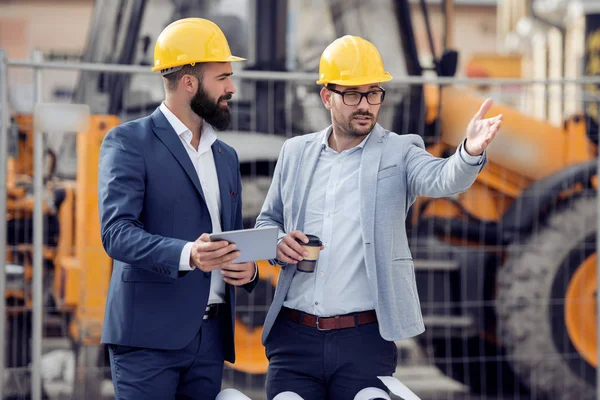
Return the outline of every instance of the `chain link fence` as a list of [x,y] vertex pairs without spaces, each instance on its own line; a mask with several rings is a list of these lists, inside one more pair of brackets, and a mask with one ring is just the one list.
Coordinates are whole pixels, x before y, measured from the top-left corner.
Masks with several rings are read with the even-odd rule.
[[[429,152],[442,158],[453,154],[463,137],[467,124],[487,96],[496,101],[493,113],[504,113],[503,127],[488,151],[489,161],[471,189],[462,194],[442,199],[418,198],[406,221],[420,301],[427,331],[417,338],[397,343],[400,353],[396,376],[423,399],[550,399],[595,398],[597,355],[597,178],[597,123],[583,114],[587,105],[599,102],[589,85],[598,85],[600,79],[551,81],[431,79],[404,77],[385,84],[386,98],[379,113],[379,124],[396,133],[417,133],[424,138]],[[100,243],[97,207],[97,158],[103,136],[113,126],[152,113],[163,97],[161,80],[144,67],[7,60],[0,52],[1,131],[0,212],[7,228],[0,236],[0,250],[5,252],[5,266],[0,278],[0,291],[6,294],[0,312],[4,325],[2,355],[5,379],[0,392],[5,398],[113,398],[106,350],[99,343],[111,264]],[[314,74],[246,71],[235,71],[234,80],[238,91],[230,103],[233,117],[231,129],[218,135],[238,151],[243,184],[244,227],[252,227],[266,195],[281,146],[287,138],[320,130],[331,124],[331,118],[321,101]],[[261,281],[253,293],[237,292],[236,331],[237,364],[225,366],[223,387],[234,387],[254,399],[263,398],[267,361],[260,340],[261,329],[277,283],[278,269],[261,261]],[[72,102],[87,104],[92,113],[88,132],[34,132],[32,111],[36,102]],[[43,148],[37,154],[41,179],[36,191],[34,144]],[[86,81],[85,92],[73,90],[77,81]],[[557,119],[556,110],[577,110]],[[117,85],[123,97],[110,96]],[[118,110],[109,115],[103,109]]]

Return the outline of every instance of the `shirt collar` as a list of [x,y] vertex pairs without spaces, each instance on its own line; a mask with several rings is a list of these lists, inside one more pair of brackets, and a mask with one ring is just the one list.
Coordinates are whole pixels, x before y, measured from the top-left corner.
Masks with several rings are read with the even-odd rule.
[[[172,111],[168,109],[168,108],[163,101],[159,108],[178,136],[181,136],[187,133],[188,138],[184,136],[188,142],[191,141],[191,132],[181,120],[175,116]],[[204,120],[199,148],[197,152],[201,153],[211,147],[213,143],[217,140],[217,136],[212,126]]]
[[[330,136],[332,133],[332,127],[330,127],[327,131],[322,140],[321,144],[321,148],[323,149],[327,149],[333,151],[328,144],[328,140]],[[363,141],[362,141],[356,146],[350,149],[347,150],[352,152],[359,149],[363,149],[373,130],[372,129]]]
[[180,136],[187,131],[187,132],[191,132],[181,121],[179,118],[174,115],[170,109],[169,110],[163,101],[160,106],[161,111],[168,121],[173,128],[177,135]]

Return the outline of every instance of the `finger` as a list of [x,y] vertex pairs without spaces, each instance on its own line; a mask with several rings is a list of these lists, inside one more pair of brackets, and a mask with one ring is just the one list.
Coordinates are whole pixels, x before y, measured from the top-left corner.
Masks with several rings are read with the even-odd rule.
[[229,266],[234,263],[237,258],[239,257],[240,253],[239,251],[235,251],[224,255],[224,256],[209,260],[202,263],[202,269],[211,268],[216,269],[212,267],[224,267]]
[[219,249],[224,248],[230,244],[230,243],[226,241],[220,240],[221,241],[207,242],[200,242],[197,248],[201,251],[214,251]]
[[496,122],[490,127],[490,131],[489,134],[491,135],[495,135],[499,130],[500,126],[500,122]]
[[241,254],[240,251],[234,251],[216,259],[215,262],[222,266],[225,265],[229,266],[231,264],[235,263],[236,259],[239,258],[240,254]]
[[254,265],[253,263],[249,263],[245,262],[247,263],[233,263],[227,267],[228,270],[237,271],[246,271],[246,272],[252,268],[253,271],[254,269]]
[[207,233],[203,233],[198,239],[199,241],[206,242],[210,242],[210,235]]
[[225,269],[222,268],[220,272],[224,277],[226,277],[234,279],[241,279],[248,278],[248,272],[246,271],[233,271],[229,268]]
[[486,114],[490,109],[492,107],[493,101],[491,98],[487,98],[481,106],[478,112],[476,113],[475,118],[478,119],[483,119]]
[[302,261],[303,259],[304,248],[295,242],[289,243],[292,245],[291,246],[286,243],[283,240],[280,244],[281,249],[283,253],[287,255],[287,256],[296,259],[294,260]]
[[298,238],[302,240],[304,243],[308,243],[308,237],[302,232],[298,230],[292,232],[289,234],[295,238]]
[[298,261],[290,257],[279,249],[278,248],[277,255],[277,259],[280,261],[282,261],[289,264],[296,264]]
[[248,283],[250,281],[249,277],[248,279],[233,279],[225,277],[222,279],[227,283],[234,286],[242,286]]
[[220,257],[237,249],[236,244],[229,244],[228,242],[220,243],[215,242],[213,243],[208,243],[201,246],[199,250],[200,255],[204,260],[208,260]]
[[[300,256],[307,255],[305,250],[296,240],[289,236],[286,236],[282,242],[285,245]],[[285,253],[289,254],[291,253],[287,252]]]

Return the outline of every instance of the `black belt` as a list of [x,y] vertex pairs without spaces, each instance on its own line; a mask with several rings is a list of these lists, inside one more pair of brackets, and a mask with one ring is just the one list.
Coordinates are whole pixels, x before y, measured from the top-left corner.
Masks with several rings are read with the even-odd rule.
[[215,319],[220,317],[228,311],[228,305],[224,303],[218,303],[214,304],[211,304],[206,307],[204,316],[203,317],[204,320],[211,319]]

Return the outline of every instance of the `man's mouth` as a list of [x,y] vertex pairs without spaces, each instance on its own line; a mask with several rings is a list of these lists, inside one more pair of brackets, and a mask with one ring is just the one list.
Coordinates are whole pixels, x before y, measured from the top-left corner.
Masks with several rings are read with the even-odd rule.
[[357,115],[353,117],[353,120],[362,125],[370,123],[371,119],[372,120],[371,116],[365,115]]

